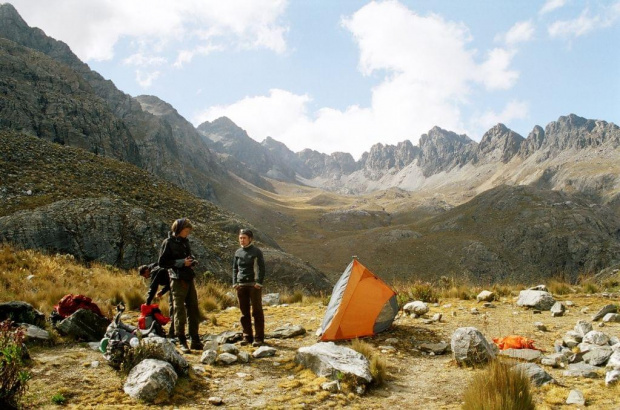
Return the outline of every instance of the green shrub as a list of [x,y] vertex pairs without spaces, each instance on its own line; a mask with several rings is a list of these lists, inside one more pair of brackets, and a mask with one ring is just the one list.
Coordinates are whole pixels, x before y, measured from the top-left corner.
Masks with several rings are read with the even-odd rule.
[[12,321],[6,320],[0,324],[0,408],[14,408],[18,407],[19,401],[27,389],[27,383],[31,377],[30,373],[24,370],[25,364],[23,360],[23,347],[24,334],[21,329],[12,329]]
[[483,372],[477,374],[468,386],[464,393],[462,410],[526,410],[535,409],[529,380],[527,376],[522,372],[517,371],[509,365],[497,360],[493,360]]
[[438,302],[438,295],[434,288],[432,284],[428,282],[421,282],[417,281],[409,289],[408,293],[409,297],[413,300],[418,300],[429,303],[434,303]]
[[62,393],[57,393],[53,395],[51,399],[52,403],[58,405],[62,405],[66,403],[66,399]]

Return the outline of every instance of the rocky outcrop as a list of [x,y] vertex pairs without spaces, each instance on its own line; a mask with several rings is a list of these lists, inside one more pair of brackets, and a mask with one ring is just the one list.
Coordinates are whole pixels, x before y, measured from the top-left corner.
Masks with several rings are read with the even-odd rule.
[[350,174],[359,169],[359,166],[350,154],[341,152],[335,152],[330,155],[324,154],[314,150],[305,149],[297,154],[300,159],[310,171],[311,178],[322,178],[339,179],[341,176]]
[[455,133],[444,130],[438,127],[434,127],[428,133],[421,136],[419,141],[420,153],[420,157],[419,164],[423,171],[425,177],[431,176],[440,172],[449,170],[457,166],[461,166],[472,160],[474,156],[477,144],[465,135],[459,135]]
[[409,139],[399,143],[395,146],[391,145],[376,144],[372,146],[369,152],[364,153],[360,162],[360,166],[364,171],[365,175],[372,180],[376,180],[389,171],[397,171],[402,169],[414,161],[418,156],[421,150],[417,147],[413,146]]
[[477,148],[473,161],[475,163],[506,163],[512,159],[519,151],[524,139],[523,137],[501,124],[497,124],[484,134]]

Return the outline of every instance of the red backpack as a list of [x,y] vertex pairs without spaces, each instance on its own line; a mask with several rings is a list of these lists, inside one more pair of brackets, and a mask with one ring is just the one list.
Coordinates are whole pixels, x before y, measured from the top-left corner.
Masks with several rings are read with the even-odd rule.
[[54,308],[60,317],[65,318],[71,315],[80,309],[87,309],[92,311],[98,315],[104,317],[99,308],[89,297],[82,295],[77,295],[69,294],[64,296]]
[[138,327],[141,329],[149,329],[152,325],[155,320],[160,326],[164,326],[170,322],[170,318],[163,315],[157,304],[153,304],[149,305],[143,303],[140,308],[141,313],[138,319]]

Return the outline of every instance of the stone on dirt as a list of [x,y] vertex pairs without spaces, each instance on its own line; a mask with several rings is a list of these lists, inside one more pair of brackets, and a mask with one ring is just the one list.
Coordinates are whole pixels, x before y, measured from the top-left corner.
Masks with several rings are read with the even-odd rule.
[[495,298],[495,294],[493,292],[486,290],[482,290],[477,296],[476,300],[479,302],[491,302],[496,299]]
[[552,295],[548,292],[540,290],[534,290],[528,289],[520,292],[516,305],[540,310],[549,310],[556,302]]
[[217,358],[217,352],[214,350],[209,349],[211,350],[206,350],[202,353],[200,361],[202,364],[209,365],[213,365],[215,362]]
[[568,397],[567,396],[566,404],[576,404],[581,406],[585,405],[585,400],[584,396],[582,392],[578,390],[571,390]]
[[537,386],[541,386],[548,383],[554,383],[555,381],[552,376],[545,371],[541,367],[534,363],[520,363],[515,366],[515,370],[523,372],[530,380],[533,384]]
[[597,345],[601,346],[608,345],[610,339],[609,338],[605,333],[598,331],[593,331],[595,330],[588,332],[583,338],[583,343],[588,343]]
[[26,344],[49,343],[51,339],[49,332],[37,326],[31,324],[25,323],[20,323],[19,327],[24,331],[24,335],[25,337],[24,341]]
[[589,332],[593,330],[592,324],[590,322],[583,320],[578,320],[574,328],[575,333],[576,332],[582,337]]
[[463,364],[470,365],[478,363],[483,363],[495,358],[495,350],[490,344],[479,330],[473,327],[465,327],[456,329],[451,338],[451,348],[455,359],[458,364]]
[[541,351],[533,349],[507,349],[503,350],[498,353],[502,356],[506,356],[515,359],[523,360],[527,362],[536,362],[540,360],[542,356]]
[[236,355],[229,353],[223,353],[218,355],[216,361],[219,363],[229,365],[236,362],[238,359]]
[[605,382],[606,386],[614,385],[620,381],[620,370],[611,370],[606,373]]
[[296,363],[300,364],[309,369],[319,376],[327,377],[333,379],[337,379],[340,375],[353,377],[359,384],[364,385],[369,384],[372,380],[372,376],[370,372],[370,363],[366,357],[352,349],[343,346],[339,346],[331,342],[321,342],[310,346],[298,348],[295,358]]
[[566,310],[565,306],[561,302],[557,302],[551,307],[550,311],[552,315],[552,317],[558,317],[563,316]]
[[160,351],[163,357],[163,360],[171,364],[177,373],[184,376],[188,375],[189,371],[190,365],[186,358],[177,351],[174,344],[168,339],[160,337],[148,337],[142,339],[142,343],[153,346],[156,346]]
[[602,322],[608,323],[613,322],[620,322],[620,314],[614,313],[608,313],[602,318]]
[[285,325],[278,328],[266,334],[266,338],[281,338],[279,339],[291,338],[297,336],[303,335],[306,333],[306,329],[299,325]]
[[267,357],[274,356],[276,352],[276,349],[272,347],[268,346],[262,346],[257,349],[257,350],[253,352],[252,356],[255,358],[262,358]]
[[278,293],[269,293],[271,294],[266,294],[262,296],[262,301],[263,305],[272,306],[279,305],[280,303],[280,294]]
[[404,305],[403,310],[405,312],[411,315],[415,315],[416,317],[421,316],[425,314],[429,311],[429,308],[427,304],[422,301],[414,301],[408,303]]
[[617,313],[617,306],[613,304],[608,304],[600,309],[592,318],[592,321],[597,321],[603,318],[606,314],[611,313]]
[[424,343],[419,346],[419,349],[424,352],[432,353],[435,355],[440,355],[445,354],[448,350],[449,346],[447,343],[441,342],[439,343]]
[[594,366],[581,362],[579,363],[569,364],[568,369],[563,372],[563,376],[568,377],[576,377],[593,378],[597,378],[602,369],[598,367]]
[[123,387],[125,393],[134,398],[148,402],[152,402],[161,397],[170,395],[176,384],[178,377],[170,363],[164,361],[153,359],[146,359],[142,361],[131,370]]
[[608,361],[613,352],[610,346],[598,346],[584,354],[583,359],[585,363],[595,366],[604,366]]
[[92,342],[99,341],[103,338],[110,323],[108,319],[97,314],[87,309],[80,309],[71,315],[57,324],[56,328],[60,333],[83,341]]
[[549,355],[543,356],[541,359],[541,364],[555,368],[563,368],[567,367],[568,363],[568,359],[565,354],[559,353],[554,353]]
[[26,302],[20,301],[10,301],[12,302],[0,303],[0,322],[8,319],[16,323],[25,323],[41,327],[45,325],[45,315]]

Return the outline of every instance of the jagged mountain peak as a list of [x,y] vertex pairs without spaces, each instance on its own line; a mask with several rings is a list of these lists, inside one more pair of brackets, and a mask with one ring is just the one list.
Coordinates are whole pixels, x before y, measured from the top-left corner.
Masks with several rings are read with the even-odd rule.
[[484,134],[478,146],[475,159],[475,162],[495,162],[499,161],[506,163],[518,153],[523,142],[525,140],[522,136],[506,127],[504,124],[498,123]]
[[140,103],[143,110],[157,116],[163,116],[171,114],[179,115],[176,109],[170,104],[160,99],[159,97],[151,95],[141,95],[134,98]]

